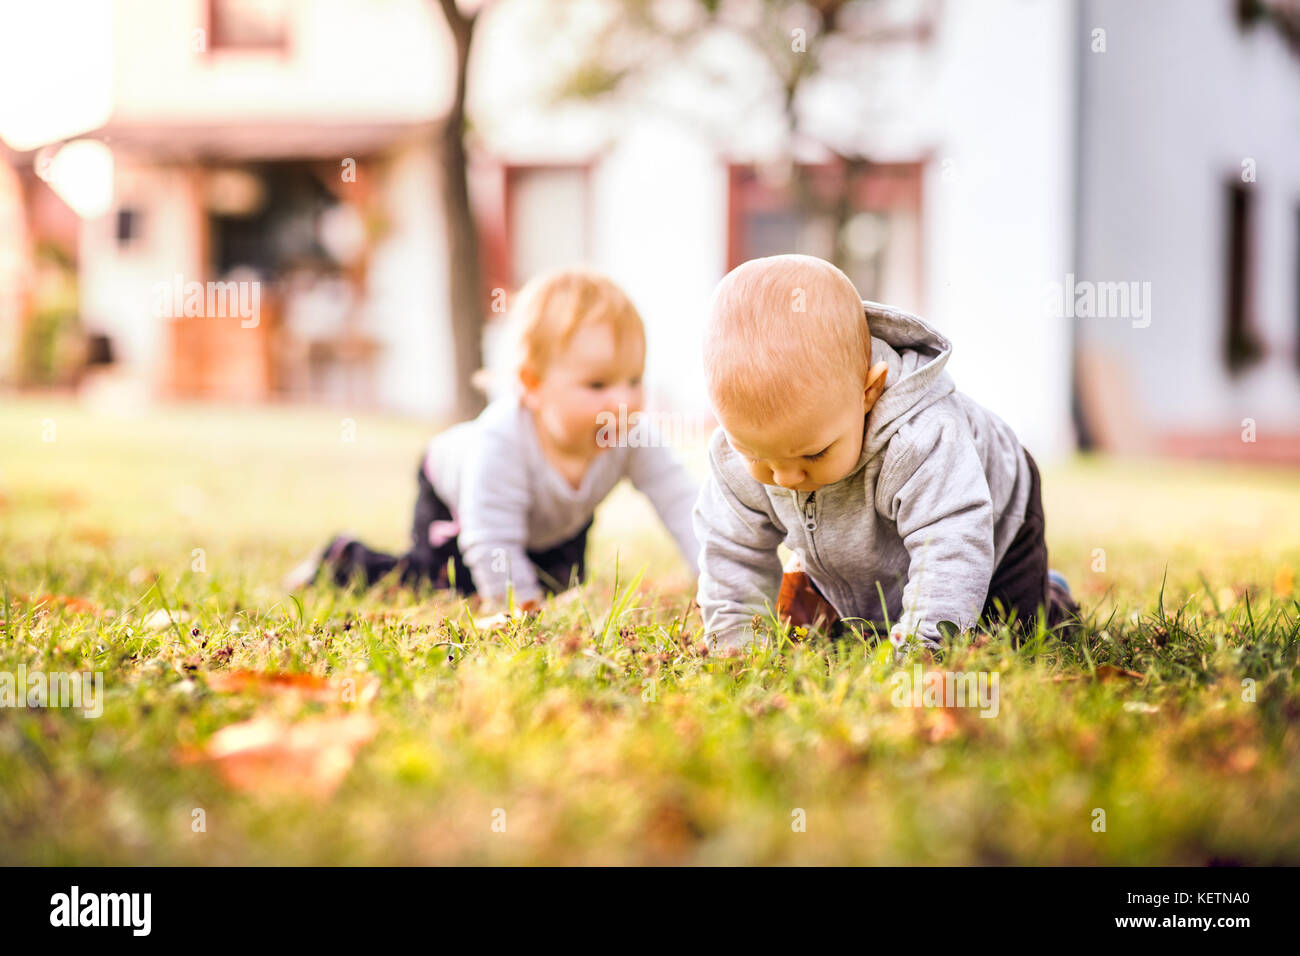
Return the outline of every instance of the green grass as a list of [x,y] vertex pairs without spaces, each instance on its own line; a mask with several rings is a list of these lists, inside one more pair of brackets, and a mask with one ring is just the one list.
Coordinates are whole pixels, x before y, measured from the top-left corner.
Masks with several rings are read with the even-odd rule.
[[[98,670],[105,676],[104,714],[91,720],[70,709],[0,709],[0,863],[1113,863],[1300,862],[1300,695],[1296,681],[1300,607],[1286,568],[1300,568],[1300,483],[1292,471],[1084,459],[1043,469],[1050,548],[1089,616],[1083,639],[1066,647],[1045,634],[1016,650],[1000,635],[954,643],[937,667],[999,675],[999,715],[894,706],[890,652],[859,641],[790,643],[731,660],[701,656],[687,579],[645,501],[624,486],[599,513],[589,558],[594,573],[579,602],[503,632],[476,634],[460,602],[380,588],[368,594],[318,588],[295,601],[278,587],[285,570],[334,531],[348,529],[396,550],[406,537],[417,459],[429,429],[418,423],[358,417],[355,442],[342,441],[341,414],[317,411],[172,409],[143,418],[96,416],[66,401],[23,398],[0,408],[0,581],[5,593],[0,672]],[[209,767],[177,759],[227,726],[264,714],[292,723],[356,709],[373,713],[379,728],[330,797],[234,789]],[[354,705],[212,690],[205,675],[237,668],[377,679],[374,701]],[[183,625],[149,628],[148,617],[166,606],[189,614]],[[79,598],[91,606],[40,600],[40,594]],[[1108,680],[1106,664],[1142,675]],[[206,830],[193,832],[194,809],[204,810]]]

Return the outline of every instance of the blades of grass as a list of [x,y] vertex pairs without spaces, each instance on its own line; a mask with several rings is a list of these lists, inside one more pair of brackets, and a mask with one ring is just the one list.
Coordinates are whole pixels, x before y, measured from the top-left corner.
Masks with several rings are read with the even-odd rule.
[[876,586],[884,620],[885,629],[885,633],[888,634],[892,631],[892,624],[890,620],[886,599],[883,593],[883,587],[877,579]]
[[[1033,631],[1017,650],[1017,656],[1024,658],[1031,659],[1041,653],[1045,645],[1049,631],[1046,625],[1046,611],[1035,615],[1035,626]],[[1015,617],[1015,610],[1011,615]]]
[[1168,566],[1166,563],[1162,577],[1162,581],[1158,596],[1158,606],[1157,611],[1158,619],[1161,624],[1166,624],[1166,618],[1163,603],[1168,571]]
[[[602,650],[608,641],[616,621],[620,619],[627,610],[646,570],[644,565],[625,588],[620,590],[616,585],[609,613],[606,619],[601,637]],[[618,578],[619,571],[618,567],[619,563],[616,556],[616,583]]]
[[694,598],[688,598],[683,609],[681,616],[675,621],[676,627],[676,632],[679,634],[684,633],[686,620],[689,615]]
[[580,587],[576,601],[585,619],[588,631],[594,633],[595,627],[592,617],[585,598],[584,589]]
[[1198,571],[1198,576],[1200,580],[1205,588],[1215,610],[1216,616],[1222,616],[1223,612],[1214,590],[1210,584],[1203,571]]
[[463,599],[461,601],[461,613],[467,619],[469,626],[469,630],[473,636],[476,643],[482,640],[482,636],[477,627],[474,620],[474,616],[468,605],[468,602]]
[[173,614],[170,606],[160,585],[161,577],[154,578],[152,586],[157,593],[170,622],[177,635],[178,639],[182,645],[188,645],[187,637],[180,627],[180,623],[177,615]]
[[1082,636],[1078,643],[1078,647],[1083,658],[1084,663],[1090,675],[1095,678],[1096,668],[1091,652],[1088,639]]

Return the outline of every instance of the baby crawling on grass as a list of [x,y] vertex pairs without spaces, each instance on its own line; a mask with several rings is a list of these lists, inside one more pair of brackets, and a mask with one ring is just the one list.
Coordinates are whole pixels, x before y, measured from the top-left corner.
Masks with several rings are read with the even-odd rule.
[[[747,261],[725,277],[716,290],[704,339],[707,390],[720,426],[709,441],[710,474],[694,510],[694,526],[701,545],[698,598],[710,647],[740,649],[754,641],[753,617],[773,609],[795,624],[812,623],[818,614],[832,628],[849,618],[884,625],[894,646],[940,647],[942,621],[964,629],[1012,612],[1022,628],[1043,608],[1051,626],[1078,612],[1063,578],[1048,569],[1039,474],[1035,462],[1005,422],[957,390],[945,368],[952,344],[915,315],[861,299],[848,277],[828,262],[807,256],[785,255]],[[784,578],[776,549],[784,542],[800,567]]]
[[694,576],[698,552],[690,512],[700,486],[648,430],[625,442],[610,441],[608,422],[635,419],[643,407],[644,326],[628,296],[608,278],[576,269],[538,276],[520,291],[509,322],[518,347],[517,388],[493,402],[476,419],[456,425],[434,437],[420,463],[411,548],[404,556],[377,551],[348,536],[338,536],[291,577],[291,584],[314,579],[323,565],[341,587],[356,578],[369,585],[392,573],[410,586],[424,581],[479,597],[486,610],[504,610],[511,588],[516,608],[535,609],[546,592],[558,593],[584,580],[587,538],[596,508],[624,476],[649,498]]

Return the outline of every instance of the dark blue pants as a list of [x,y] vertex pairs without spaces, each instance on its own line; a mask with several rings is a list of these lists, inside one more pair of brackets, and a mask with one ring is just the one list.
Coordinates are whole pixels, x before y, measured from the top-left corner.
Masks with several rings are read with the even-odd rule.
[[[465,565],[455,536],[436,547],[430,541],[430,526],[435,522],[453,520],[451,510],[438,495],[425,474],[422,460],[418,472],[418,491],[411,532],[412,547],[405,555],[395,555],[371,549],[359,542],[350,542],[330,564],[335,583],[344,587],[355,578],[361,578],[369,586],[398,569],[403,585],[415,587],[427,581],[437,588],[451,588],[454,574],[454,588],[463,595],[471,595],[477,592],[471,574]],[[593,522],[589,523],[571,539],[545,551],[526,551],[544,590],[556,593],[584,580],[587,537]]]

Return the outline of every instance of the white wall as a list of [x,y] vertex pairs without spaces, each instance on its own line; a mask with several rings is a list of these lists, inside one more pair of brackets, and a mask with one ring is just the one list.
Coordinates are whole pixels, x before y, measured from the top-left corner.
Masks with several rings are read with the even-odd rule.
[[[1260,431],[1300,431],[1300,371],[1296,366],[1298,226],[1300,211],[1300,57],[1287,49],[1276,29],[1258,26],[1244,34],[1235,26],[1234,3],[1154,1],[1135,3],[1086,0],[1086,21],[1107,29],[1107,52],[1085,55],[1083,239],[1079,271],[1100,279],[1138,279],[1152,283],[1151,326],[1137,330],[1125,321],[1094,319],[1080,323],[1085,343],[1107,350],[1134,396],[1137,414],[1158,430],[1238,433],[1243,417],[1255,418]],[[1227,181],[1240,175],[1243,158],[1254,158],[1257,168],[1256,307],[1267,358],[1234,380],[1223,362],[1227,266]]]
[[918,141],[931,145],[933,158],[924,187],[926,300],[929,319],[955,342],[950,368],[959,387],[1006,419],[1035,456],[1048,459],[1067,452],[1075,445],[1070,415],[1070,331],[1068,322],[1044,318],[1040,306],[1042,284],[1069,271],[1072,239],[1074,56],[1080,41],[1074,34],[1074,3],[1051,0],[983,0],[945,4],[934,53],[935,79],[930,94],[917,105]]
[[115,204],[136,208],[142,214],[140,240],[125,248],[119,248],[115,236],[115,214],[82,221],[80,233],[79,276],[83,321],[90,327],[109,334],[117,351],[117,361],[150,384],[159,384],[165,374],[168,319],[154,314],[152,296],[157,282],[171,283],[177,273],[187,282],[205,275],[197,240],[201,228],[197,218],[201,210],[189,173],[185,168],[139,164],[120,154],[114,156]]
[[445,265],[447,252],[437,165],[430,142],[401,148],[383,168],[380,191],[390,230],[373,254],[367,288],[366,327],[383,345],[376,371],[377,399],[382,405],[395,410],[429,416],[444,414],[454,403],[452,332],[447,316],[449,290]]
[[[1073,4],[1046,0],[981,0],[945,4],[933,46],[881,54],[889,68],[867,84],[873,92],[868,104],[852,81],[823,83],[809,104],[811,122],[829,136],[852,135],[879,160],[933,159],[923,199],[925,315],[956,343],[951,367],[959,386],[1008,419],[1034,453],[1050,458],[1074,445],[1069,415],[1069,325],[1043,321],[1037,312],[1042,281],[1067,271],[1070,251],[1073,138]],[[525,53],[533,4],[520,4],[489,21],[477,62],[480,118],[489,146],[516,161],[589,156],[608,141],[614,144],[597,166],[595,263],[628,285],[651,326],[650,380],[673,406],[705,408],[698,331],[713,287],[725,270],[727,211],[726,163],[772,159],[781,140],[769,114],[752,109],[756,68],[743,49],[721,42],[708,47],[714,63],[738,82],[729,87],[665,71],[637,99],[654,103],[658,112],[621,103],[606,113],[563,107],[548,124],[527,98],[544,72],[517,63]],[[951,159],[956,176],[940,177],[942,159]],[[554,62],[562,62],[564,50],[542,45]]]
[[113,81],[114,119],[123,122],[166,120],[193,122],[226,118],[240,122],[281,119],[306,122],[319,118],[377,121],[433,119],[444,114],[451,96],[451,40],[440,13],[432,0],[383,0],[361,3],[350,0],[319,0],[290,4],[288,56],[258,51],[195,51],[196,43],[210,45],[211,37],[194,32],[207,29],[207,0],[115,0],[113,27]]
[[647,328],[647,403],[657,410],[693,415],[707,412],[702,359],[702,327],[713,288],[726,269],[726,175],[709,146],[683,130],[661,120],[646,119],[633,124],[597,169],[595,185],[594,264],[620,282],[640,309]]

